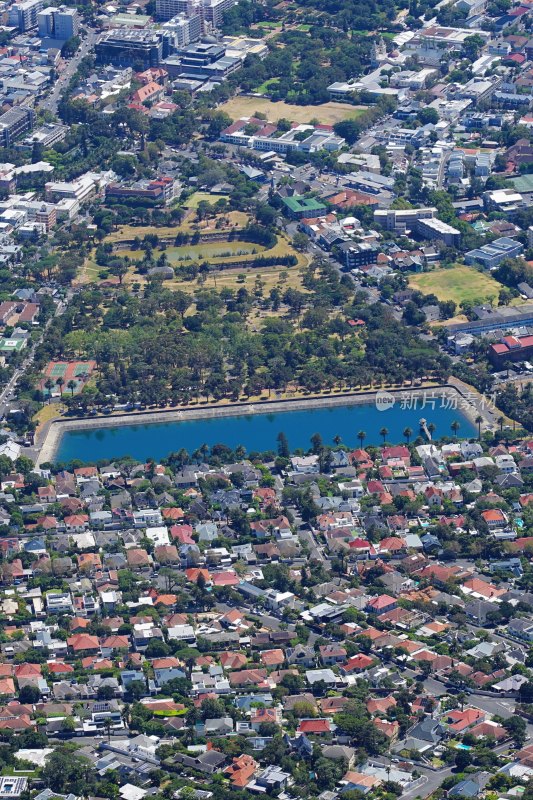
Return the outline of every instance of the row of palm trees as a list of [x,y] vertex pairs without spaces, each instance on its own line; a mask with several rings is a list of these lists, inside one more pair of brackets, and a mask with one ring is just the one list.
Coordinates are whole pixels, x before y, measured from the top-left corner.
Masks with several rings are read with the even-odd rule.
[[[413,429],[407,426],[402,432],[407,444],[409,444],[413,433]],[[390,430],[386,427],[382,427],[378,434],[382,437],[384,445]],[[367,434],[364,430],[360,430],[357,434],[361,448],[363,447],[363,443],[367,436]],[[460,425],[459,421],[455,420],[451,423],[450,427],[456,437],[459,428],[460,430]],[[436,429],[436,427],[434,423],[430,422],[427,426],[427,429],[432,436]],[[476,422],[480,431],[481,422],[483,421],[481,417],[477,417]]]
[[[48,403],[51,399],[51,391],[56,384],[59,387],[60,395],[63,396],[63,386],[65,385],[65,381],[63,377],[58,377],[54,382],[50,377],[45,381],[44,386],[47,390],[48,396]],[[68,389],[71,391],[71,396],[73,396],[75,390],[77,385],[77,381],[70,379],[66,384]]]

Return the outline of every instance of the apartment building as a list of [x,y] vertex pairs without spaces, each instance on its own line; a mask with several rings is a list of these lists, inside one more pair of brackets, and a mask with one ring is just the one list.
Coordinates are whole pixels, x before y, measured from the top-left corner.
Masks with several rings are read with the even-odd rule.
[[33,110],[26,106],[18,106],[11,109],[0,116],[0,143],[2,147],[8,147],[20,136],[33,128],[35,114]]
[[421,219],[416,221],[415,229],[418,235],[425,239],[440,241],[446,245],[452,247],[458,247],[460,243],[460,231],[448,224],[435,218],[429,219]]
[[201,3],[197,0],[156,0],[156,18],[161,21],[167,21],[182,14],[188,17],[201,14]]
[[379,209],[374,212],[374,223],[378,224],[386,230],[404,233],[408,230],[413,230],[418,220],[424,220],[433,219],[437,208],[431,207],[401,210],[389,209]]
[[56,123],[47,123],[38,128],[16,145],[16,149],[27,150],[32,150],[35,144],[42,145],[43,149],[48,149],[58,142],[62,141],[67,134],[70,127]]
[[42,0],[22,0],[22,2],[17,2],[12,5],[9,11],[8,24],[19,29],[22,33],[37,27],[38,23],[38,13],[42,10],[43,6]]
[[79,14],[77,9],[62,7],[48,7],[38,13],[38,23],[39,35],[44,38],[51,38],[65,41],[78,34],[79,30]]

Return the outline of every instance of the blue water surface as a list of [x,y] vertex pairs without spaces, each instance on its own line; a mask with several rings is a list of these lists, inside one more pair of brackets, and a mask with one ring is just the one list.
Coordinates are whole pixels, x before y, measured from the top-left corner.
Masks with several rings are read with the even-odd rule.
[[452,436],[451,423],[456,419],[460,424],[459,437],[470,437],[477,434],[477,428],[458,409],[425,407],[421,409],[404,408],[398,403],[391,409],[379,411],[374,404],[352,405],[348,403],[342,406],[271,413],[250,413],[237,416],[158,423],[139,423],[123,426],[66,431],[61,440],[55,461],[67,462],[73,459],[95,461],[129,455],[139,460],[150,458],[159,459],[184,447],[190,454],[203,445],[224,444],[232,448],[242,444],[248,452],[277,449],[277,437],[280,432],[286,433],[291,451],[298,448],[309,449],[311,435],[320,433],[325,444],[333,444],[334,437],[339,436],[347,446],[359,446],[357,435],[360,430],[366,431],[364,445],[381,443],[380,428],[388,427],[387,441],[397,443],[405,441],[402,433],[406,427],[412,428],[415,438],[419,432],[419,424],[422,417],[436,426],[433,437]]

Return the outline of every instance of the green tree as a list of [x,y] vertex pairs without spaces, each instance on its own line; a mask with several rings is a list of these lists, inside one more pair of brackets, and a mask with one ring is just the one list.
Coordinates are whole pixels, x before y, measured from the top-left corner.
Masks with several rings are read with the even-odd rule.
[[472,758],[469,751],[460,749],[456,751],[455,758],[455,765],[460,773],[472,763]]
[[92,793],[95,785],[95,772],[90,762],[87,758],[70,751],[66,746],[58,746],[51,755],[42,770],[41,776],[44,784],[54,792],[61,793],[70,793],[86,796]]
[[287,437],[284,432],[280,432],[277,437],[278,447],[278,453],[281,458],[290,458],[290,451]]
[[523,717],[516,715],[512,715],[512,716],[504,720],[503,725],[513,739],[516,748],[521,748],[525,744],[527,737],[527,727],[525,719]]
[[25,704],[31,705],[35,704],[39,702],[41,698],[41,693],[39,689],[35,685],[31,684],[27,684],[20,689],[19,695],[19,699],[20,703]]
[[51,391],[54,385],[54,382],[50,379],[52,378],[48,377],[45,382],[44,385],[47,390],[48,394],[48,401],[50,404],[51,396]]

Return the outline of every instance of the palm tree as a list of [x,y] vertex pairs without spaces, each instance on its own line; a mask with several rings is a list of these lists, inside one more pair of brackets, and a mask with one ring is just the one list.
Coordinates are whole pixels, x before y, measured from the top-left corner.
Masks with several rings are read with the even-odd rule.
[[481,425],[483,421],[483,417],[481,415],[477,415],[475,419],[475,423],[477,424],[478,428],[478,437],[480,440],[481,436]]
[[411,435],[412,437],[413,431],[410,427],[406,427],[403,431],[403,435],[406,439],[406,443],[409,444],[410,440]]
[[357,435],[358,440],[359,438],[361,448],[363,447],[363,443],[366,436],[367,435],[365,431],[361,430],[360,430]]
[[58,377],[56,381],[57,386],[58,385],[61,397],[62,397],[63,387],[63,386],[65,383],[65,382],[64,378],[60,377]]
[[503,432],[504,420],[505,422],[504,416],[499,416],[497,420],[498,423],[500,427],[500,432]]
[[337,434],[333,437],[333,441],[336,446],[339,446],[342,440],[341,436]]
[[432,437],[436,429],[435,423],[431,422],[427,425],[427,429]]
[[112,722],[110,718],[106,718],[104,721],[103,726],[106,731],[108,740],[108,745],[110,742],[111,732],[112,726]]
[[457,436],[457,433],[460,427],[460,425],[459,421],[455,420],[453,420],[450,426],[455,436]]
[[379,432],[380,436],[383,438],[383,442],[385,445],[385,441],[389,431],[387,427],[382,427]]
[[53,381],[49,378],[47,378],[44,385],[45,387],[48,391],[48,400],[50,403],[51,395],[51,389],[52,389],[54,385]]
[[129,724],[131,716],[131,708],[129,704],[125,703],[122,709],[121,716],[125,726],[129,728]]
[[75,381],[72,379],[70,379],[67,384],[68,389],[71,391],[71,396],[73,396],[75,388],[76,388],[76,381]]

